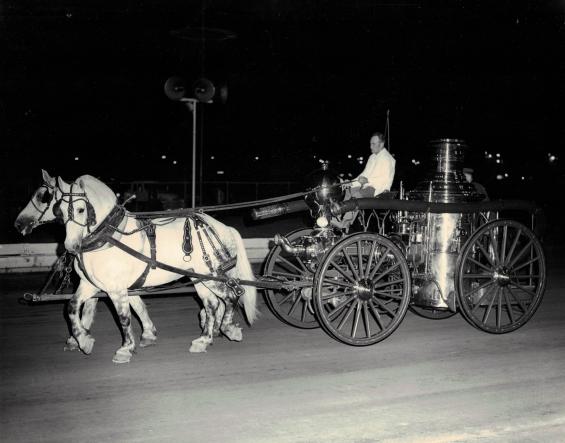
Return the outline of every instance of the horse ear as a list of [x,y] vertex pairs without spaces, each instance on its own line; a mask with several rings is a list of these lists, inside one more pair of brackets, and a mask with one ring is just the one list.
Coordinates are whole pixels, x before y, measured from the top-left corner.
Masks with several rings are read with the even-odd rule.
[[48,172],[43,169],[42,168],[42,173],[43,179],[45,183],[51,183],[51,182],[53,179],[49,174]]
[[85,186],[84,182],[82,178],[81,178],[79,179],[78,179],[76,183],[77,183],[80,188],[80,189],[84,191],[85,190]]
[[65,182],[59,175],[56,180],[57,185],[59,186],[62,191],[66,192],[70,187],[70,185]]

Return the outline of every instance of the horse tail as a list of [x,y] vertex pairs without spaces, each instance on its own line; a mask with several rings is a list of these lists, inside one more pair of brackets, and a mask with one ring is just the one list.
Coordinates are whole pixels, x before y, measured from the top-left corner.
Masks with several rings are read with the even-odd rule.
[[[255,278],[248,258],[243,240],[237,230],[232,228],[231,227],[237,250],[237,258],[236,271],[239,278],[246,280],[255,281]],[[257,288],[254,286],[244,286],[245,292],[240,298],[239,302],[243,307],[249,324],[252,324],[259,314],[259,312],[256,306],[257,302]]]

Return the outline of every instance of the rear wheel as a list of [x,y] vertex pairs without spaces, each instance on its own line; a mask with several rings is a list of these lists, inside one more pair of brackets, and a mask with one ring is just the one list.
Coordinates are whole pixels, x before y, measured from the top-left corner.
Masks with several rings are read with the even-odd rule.
[[[312,305],[312,285],[314,273],[304,262],[301,258],[286,252],[279,246],[275,246],[270,252],[266,260],[264,275],[278,279],[297,282],[306,281],[311,283],[306,287],[290,291],[266,289],[265,294],[266,303],[277,318],[286,323],[295,327],[306,329],[312,329],[320,326],[316,319]],[[303,236],[312,234],[312,229],[300,229],[285,235],[292,245]]]
[[546,270],[544,254],[540,243],[531,230],[521,223],[510,220],[497,220],[485,224],[474,233],[462,249],[456,269],[457,296],[460,309],[467,320],[474,326],[486,332],[499,334],[513,331],[524,325],[533,315],[541,302],[545,288]]
[[313,300],[317,317],[324,330],[336,340],[354,346],[365,346],[374,344],[385,339],[399,326],[407,311],[411,288],[410,275],[407,263],[400,249],[390,240],[377,234],[369,233],[359,233],[350,236],[337,243],[326,255],[320,264],[315,276]]

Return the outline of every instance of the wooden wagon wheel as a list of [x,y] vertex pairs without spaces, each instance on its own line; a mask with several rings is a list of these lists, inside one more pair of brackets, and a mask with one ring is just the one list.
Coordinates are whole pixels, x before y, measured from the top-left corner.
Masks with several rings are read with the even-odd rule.
[[411,281],[408,265],[400,249],[389,239],[375,233],[357,233],[345,238],[334,246],[326,255],[320,264],[315,276],[313,300],[317,317],[324,330],[338,341],[355,346],[364,346],[373,344],[385,339],[398,327],[406,313],[410,299]]
[[546,268],[543,250],[540,243],[531,230],[519,222],[501,219],[487,223],[477,230],[469,239],[461,251],[456,268],[457,299],[460,308],[466,319],[474,326],[486,332],[499,334],[513,331],[524,325],[533,315],[541,302],[545,288]]
[[[267,289],[265,293],[266,303],[277,318],[288,324],[299,328],[308,329],[318,328],[319,324],[315,316],[311,301],[312,297],[312,286],[306,288],[298,289],[290,292]],[[286,252],[280,246],[276,246],[270,252],[266,260],[264,275],[279,278],[284,278],[293,281],[301,281],[305,280],[313,282],[314,274],[300,258]],[[303,236],[311,234],[313,229],[299,229],[285,235],[291,244]]]

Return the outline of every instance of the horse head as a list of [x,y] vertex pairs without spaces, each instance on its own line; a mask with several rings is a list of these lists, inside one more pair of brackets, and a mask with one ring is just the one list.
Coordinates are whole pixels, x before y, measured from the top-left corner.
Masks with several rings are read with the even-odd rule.
[[80,251],[83,239],[93,232],[112,210],[116,204],[117,198],[113,191],[100,181],[92,176],[85,175],[78,178],[75,182],[68,184],[59,177],[56,182],[61,192],[61,198],[54,211],[62,218],[66,228],[65,248],[69,251],[75,253]]
[[53,210],[57,200],[57,195],[56,179],[50,176],[47,171],[42,170],[43,182],[34,192],[30,200],[24,208],[18,215],[14,223],[15,228],[23,235],[31,233],[35,227],[41,224],[53,221],[56,217]]

